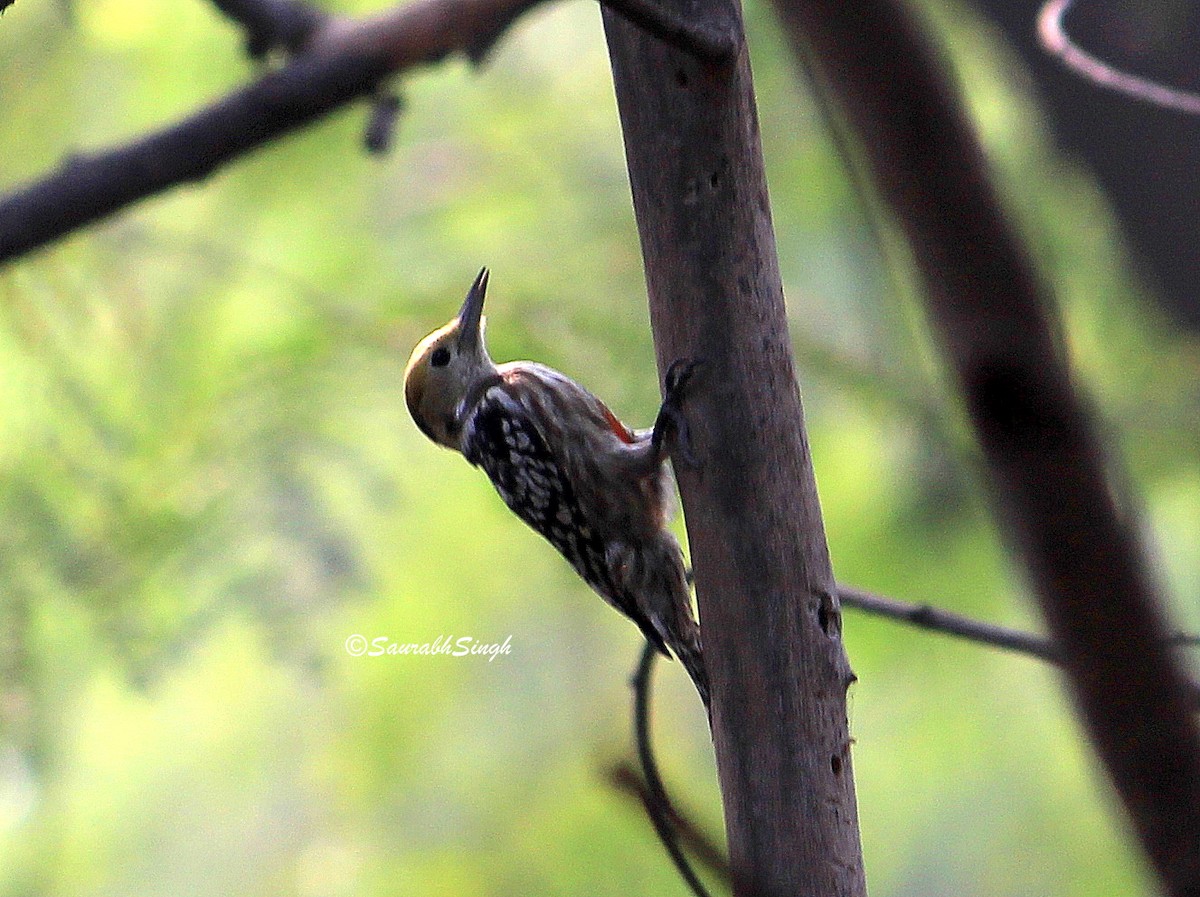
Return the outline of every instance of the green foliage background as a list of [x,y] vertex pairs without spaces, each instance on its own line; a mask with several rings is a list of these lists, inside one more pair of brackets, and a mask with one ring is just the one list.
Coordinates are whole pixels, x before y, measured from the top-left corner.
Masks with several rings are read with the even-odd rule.
[[[489,336],[495,358],[535,357],[582,379],[635,425],[651,421],[658,399],[638,247],[596,5],[562,2],[520,21],[479,73],[457,59],[404,80],[406,107],[391,156],[370,159],[360,149],[366,109],[357,108],[0,272],[0,893],[18,895],[683,894],[638,810],[605,784],[605,767],[629,753],[626,679],[638,652],[635,630],[596,600],[555,554],[505,510],[480,473],[421,438],[403,408],[400,379],[410,346],[452,315],[479,265],[493,267]],[[781,257],[831,549],[840,580],[1015,625],[1035,626],[1027,596],[993,523],[968,436],[925,331],[897,240],[884,256],[770,18],[758,3],[747,9]],[[1050,669],[848,613],[846,637],[858,677],[851,705],[860,813],[873,894],[1104,895],[1152,890]],[[1065,334],[1117,455],[1179,625],[1196,630],[1200,562],[1200,350],[1157,318],[1127,273],[1109,211],[1084,174],[1053,152],[1013,57],[958,7],[933,11],[1014,209],[1062,301]],[[0,18],[0,189],[12,189],[74,153],[105,147],[172,121],[254,75],[235,29],[199,0],[26,1]],[[704,720],[682,675],[670,668],[659,686],[658,739],[669,781],[702,823],[719,832],[721,815]],[[447,636],[513,643],[500,658],[349,657],[342,645],[354,633],[416,643]]]

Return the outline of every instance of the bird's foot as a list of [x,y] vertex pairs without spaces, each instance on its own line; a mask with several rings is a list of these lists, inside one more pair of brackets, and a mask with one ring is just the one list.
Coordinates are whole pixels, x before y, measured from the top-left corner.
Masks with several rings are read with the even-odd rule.
[[679,458],[690,467],[698,467],[699,463],[692,446],[687,419],[682,410],[682,402],[689,383],[704,362],[692,359],[677,359],[669,366],[664,383],[664,398],[652,432],[652,444],[658,454],[666,452],[665,443],[669,431],[673,436],[672,447]]

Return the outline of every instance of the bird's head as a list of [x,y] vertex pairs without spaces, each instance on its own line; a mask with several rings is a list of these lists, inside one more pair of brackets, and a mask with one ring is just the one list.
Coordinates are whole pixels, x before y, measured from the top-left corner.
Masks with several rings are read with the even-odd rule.
[[483,267],[472,285],[457,316],[444,326],[425,337],[414,349],[405,371],[405,396],[410,413],[420,430],[434,442],[456,450],[461,449],[456,414],[459,404],[471,387],[496,370],[486,350],[484,339],[485,319],[482,314],[488,279],[488,269]]

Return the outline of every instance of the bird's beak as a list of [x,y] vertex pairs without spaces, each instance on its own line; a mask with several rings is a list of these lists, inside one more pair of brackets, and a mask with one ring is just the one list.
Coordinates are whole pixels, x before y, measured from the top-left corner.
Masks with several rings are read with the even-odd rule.
[[469,291],[458,315],[459,328],[458,344],[460,349],[477,346],[481,341],[481,320],[489,274],[488,268],[484,267],[480,271]]

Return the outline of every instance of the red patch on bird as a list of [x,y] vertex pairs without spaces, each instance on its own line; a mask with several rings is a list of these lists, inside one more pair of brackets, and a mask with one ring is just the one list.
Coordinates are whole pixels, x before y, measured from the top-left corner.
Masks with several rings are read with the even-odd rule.
[[631,444],[635,441],[632,433],[606,406],[602,406],[605,418],[611,429],[623,443]]

